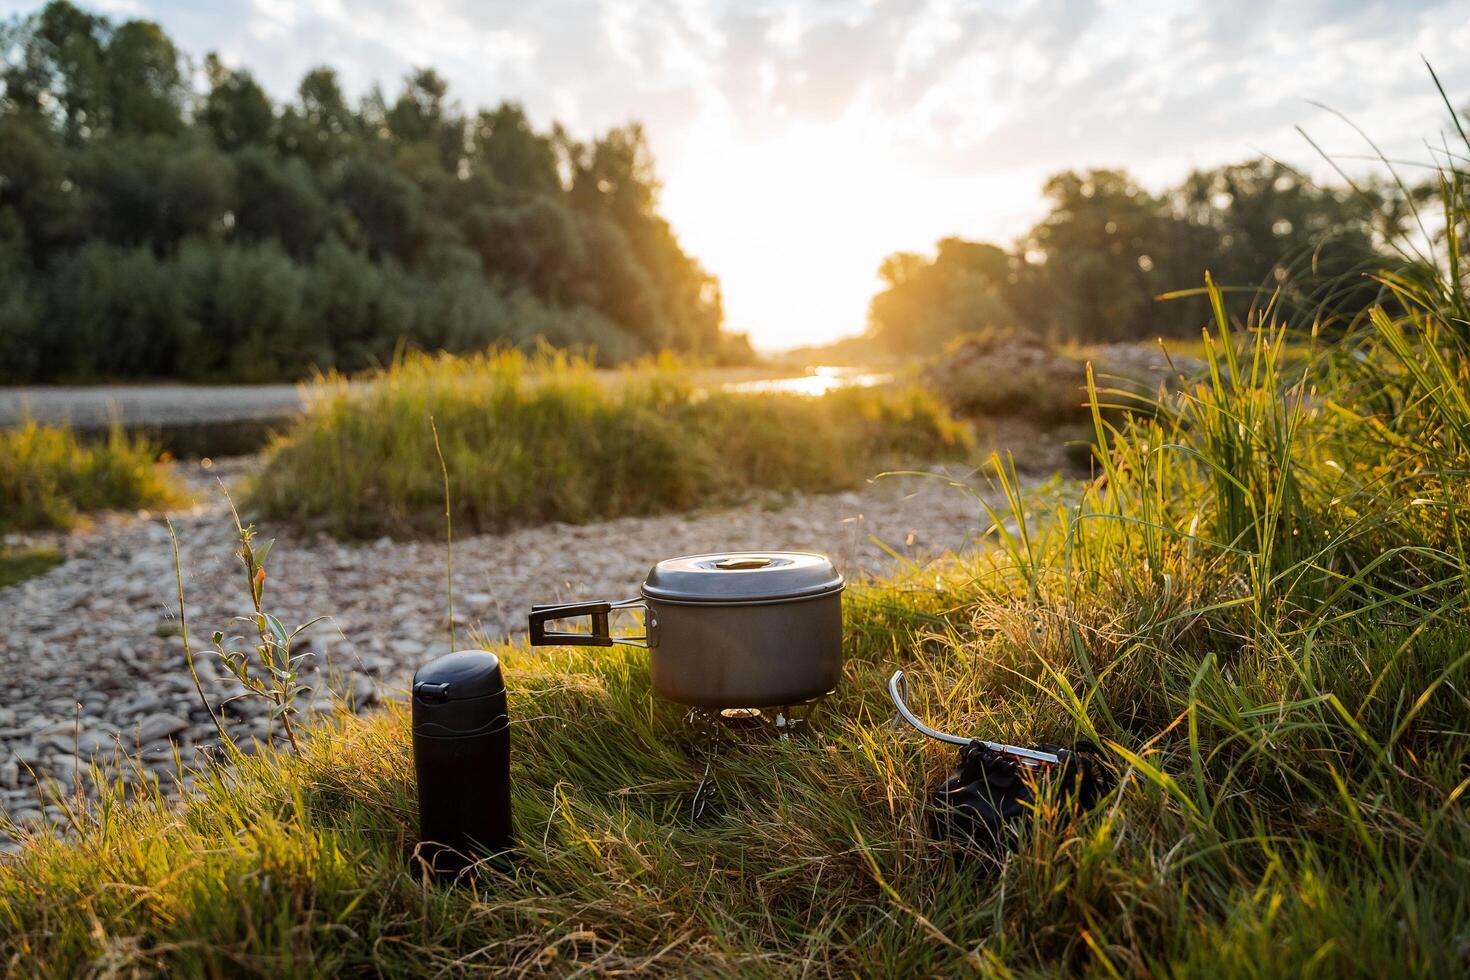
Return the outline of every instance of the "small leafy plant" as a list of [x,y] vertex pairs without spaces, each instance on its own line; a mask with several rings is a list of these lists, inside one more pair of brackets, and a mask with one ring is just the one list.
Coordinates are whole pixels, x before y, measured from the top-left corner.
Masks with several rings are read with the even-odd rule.
[[253,612],[232,619],[232,624],[243,624],[249,633],[241,635],[215,631],[212,638],[216,652],[224,666],[247,689],[229,700],[256,696],[269,703],[271,720],[279,719],[294,755],[300,756],[300,748],[292,718],[297,712],[295,701],[304,688],[299,679],[301,669],[311,653],[294,653],[292,647],[297,636],[327,617],[318,617],[291,630],[264,607],[264,590],[267,577],[266,561],[275,539],[256,545],[254,524],[244,525],[231,503],[240,546],[237,555],[245,569]]

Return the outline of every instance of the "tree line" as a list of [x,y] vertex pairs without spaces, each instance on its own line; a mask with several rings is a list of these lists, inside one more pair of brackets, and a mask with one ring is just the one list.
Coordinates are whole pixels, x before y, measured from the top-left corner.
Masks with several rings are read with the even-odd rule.
[[1090,343],[1167,336],[1196,336],[1208,313],[1202,297],[1157,301],[1163,294],[1201,286],[1207,270],[1216,282],[1264,303],[1267,299],[1348,319],[1379,297],[1378,284],[1367,276],[1391,259],[1383,244],[1401,237],[1412,216],[1409,199],[1396,186],[1380,181],[1341,187],[1319,186],[1280,162],[1261,159],[1194,173],[1161,194],[1152,194],[1119,169],[1060,173],[1045,182],[1049,213],[1011,248],[953,238],[941,239],[933,256],[903,252],[888,256],[879,270],[884,286],[870,304],[869,336],[892,352],[927,352],[941,348],[953,337],[994,328],[1030,330],[1054,340]]
[[433,69],[414,70],[392,101],[375,89],[353,105],[328,66],[309,71],[287,103],[276,104],[247,70],[228,67],[212,54],[196,67],[157,24],[139,20],[118,23],[57,0],[37,13],[9,21],[0,37],[0,382],[139,377],[258,380],[300,377],[313,368],[352,370],[389,360],[401,346],[462,351],[499,343],[587,348],[609,363],[668,348],[700,359],[739,360],[751,356],[745,338],[725,333],[719,282],[685,252],[657,207],[658,185],[647,140],[637,123],[579,142],[558,125],[538,133],[517,103],[464,112]]

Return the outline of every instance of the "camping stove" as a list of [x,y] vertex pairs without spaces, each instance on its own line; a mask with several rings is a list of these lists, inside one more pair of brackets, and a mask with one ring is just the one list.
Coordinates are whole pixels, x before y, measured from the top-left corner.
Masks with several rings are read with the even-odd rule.
[[718,767],[720,753],[725,746],[752,740],[764,741],[770,739],[788,740],[805,732],[809,723],[809,716],[815,701],[775,708],[729,708],[718,710],[692,708],[685,717],[685,724],[692,734],[692,751],[695,757],[704,761],[703,775],[691,799],[690,821],[698,821],[704,814],[711,798],[719,794]]

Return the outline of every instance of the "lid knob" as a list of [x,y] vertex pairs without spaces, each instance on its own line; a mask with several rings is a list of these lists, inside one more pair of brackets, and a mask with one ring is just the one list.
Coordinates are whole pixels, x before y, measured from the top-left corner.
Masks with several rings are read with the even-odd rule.
[[747,570],[768,567],[773,564],[772,559],[761,557],[732,557],[719,560],[713,563],[713,567],[724,570]]

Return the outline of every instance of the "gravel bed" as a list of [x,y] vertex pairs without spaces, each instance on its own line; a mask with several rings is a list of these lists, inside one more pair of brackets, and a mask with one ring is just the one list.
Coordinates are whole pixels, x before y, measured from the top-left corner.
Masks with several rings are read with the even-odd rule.
[[[134,760],[120,767],[125,778],[174,781],[176,750],[187,766],[216,736],[187,669],[178,625],[173,559],[164,515],[142,514],[104,519],[91,529],[50,540],[68,559],[45,575],[0,591],[0,802],[20,823],[40,823],[60,815],[37,780],[71,791],[80,765],[92,758]],[[882,479],[856,492],[768,500],[725,509],[581,525],[556,524],[455,540],[453,553],[456,618],[461,647],[473,629],[495,639],[522,630],[532,602],[631,597],[648,568],[659,558],[715,550],[797,549],[829,553],[848,577],[888,573],[896,562],[873,538],[910,560],[923,563],[965,547],[988,521],[975,497],[940,480],[908,476]],[[266,605],[290,628],[320,615],[332,617],[302,636],[313,655],[303,710],[322,711],[344,701],[358,711],[404,692],[415,667],[449,649],[445,592],[445,544],[441,541],[344,543],[313,533],[264,526],[260,538],[278,537],[267,564]],[[209,649],[209,636],[248,608],[249,600],[229,509],[220,486],[252,463],[223,460],[208,471],[190,465],[185,475],[197,493],[193,508],[171,514],[181,547],[189,626],[201,680],[212,703],[223,712],[236,740],[279,738],[258,699],[230,700],[240,690]]]

